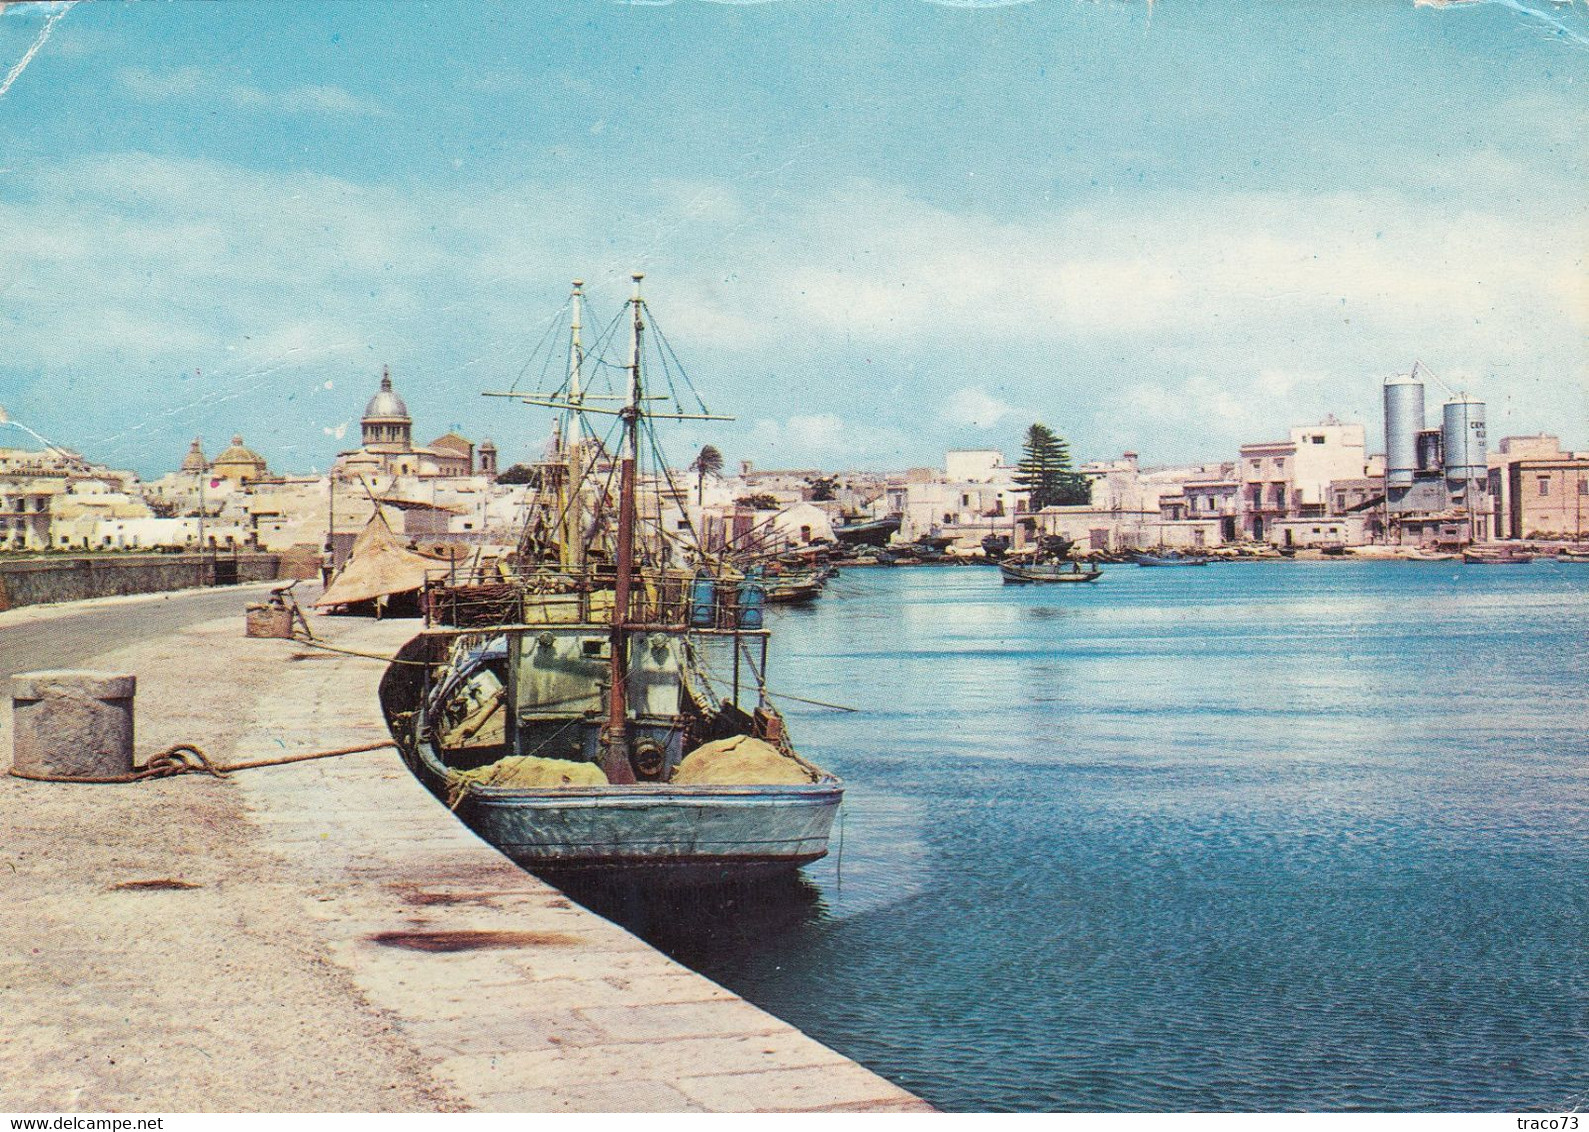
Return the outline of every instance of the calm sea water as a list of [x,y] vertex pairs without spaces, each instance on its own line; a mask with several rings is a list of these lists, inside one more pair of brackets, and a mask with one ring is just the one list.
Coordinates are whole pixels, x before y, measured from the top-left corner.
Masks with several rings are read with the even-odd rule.
[[847,571],[814,608],[776,612],[773,687],[861,708],[857,715],[786,704],[796,743],[849,785],[838,851],[786,889],[690,910],[617,908],[619,916],[690,965],[947,1110],[1532,1110],[1584,1106],[1589,1089],[1589,676],[1589,566],[1285,562],[1167,570],[1114,566],[1095,587],[1005,587],[989,568]]

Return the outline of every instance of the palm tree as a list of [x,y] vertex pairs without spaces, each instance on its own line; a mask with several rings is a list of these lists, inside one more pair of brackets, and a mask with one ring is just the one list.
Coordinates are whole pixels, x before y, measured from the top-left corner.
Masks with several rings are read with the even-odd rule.
[[721,470],[725,461],[722,454],[714,445],[704,445],[688,469],[697,475],[697,507],[703,506],[704,488],[704,480],[707,475],[717,475]]

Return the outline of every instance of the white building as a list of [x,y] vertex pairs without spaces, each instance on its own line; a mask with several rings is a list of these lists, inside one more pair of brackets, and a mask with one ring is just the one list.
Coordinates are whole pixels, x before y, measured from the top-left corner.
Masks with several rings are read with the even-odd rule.
[[1011,470],[1006,466],[1003,454],[996,450],[949,450],[945,456],[945,479],[952,482],[979,483],[990,483],[1006,476]]
[[1015,515],[1025,509],[1028,492],[1015,483],[1015,469],[1004,464],[1002,453],[992,450],[961,450],[946,452],[944,469],[912,469],[901,482],[888,487],[888,512],[901,515],[901,527],[893,541],[906,545],[928,536],[952,538],[951,546],[968,552],[979,547],[982,539],[992,535],[1012,536]]
[[1243,535],[1254,541],[1273,541],[1274,524],[1286,518],[1318,518],[1329,514],[1330,483],[1364,478],[1369,470],[1364,425],[1339,423],[1333,416],[1318,425],[1292,427],[1288,440],[1242,445],[1238,471],[1241,483],[1240,522]]

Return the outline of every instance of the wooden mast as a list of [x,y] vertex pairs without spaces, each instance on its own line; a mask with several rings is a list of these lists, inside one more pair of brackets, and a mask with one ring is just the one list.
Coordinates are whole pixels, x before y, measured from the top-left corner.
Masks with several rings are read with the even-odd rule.
[[560,556],[564,568],[574,572],[582,571],[585,563],[586,522],[582,505],[585,473],[581,414],[583,410],[582,374],[584,357],[582,342],[582,280],[574,280],[572,284],[571,305],[572,309],[568,389],[569,414],[567,431],[564,439],[567,482],[561,509],[562,516],[560,538],[562,544]]
[[602,765],[610,783],[631,785],[635,780],[630,760],[627,720],[627,628],[635,561],[636,478],[639,447],[639,421],[642,398],[641,343],[644,326],[640,284],[644,274],[636,272],[632,277],[634,283],[632,332],[627,399],[620,416],[623,432],[619,484],[619,518],[617,535],[615,588],[610,640],[610,678],[608,723]]

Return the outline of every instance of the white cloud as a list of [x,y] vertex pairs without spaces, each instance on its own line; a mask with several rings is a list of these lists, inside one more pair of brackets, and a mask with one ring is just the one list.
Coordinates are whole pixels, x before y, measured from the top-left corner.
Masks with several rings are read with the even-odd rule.
[[287,114],[319,114],[349,116],[377,116],[383,113],[381,105],[357,97],[341,87],[319,84],[305,85],[273,91],[230,79],[222,73],[194,65],[157,71],[145,68],[123,68],[118,75],[121,84],[134,96],[146,101],[221,99],[238,108]]
[[[1571,210],[1541,220],[1503,212],[1426,210],[1397,195],[1168,195],[1057,212],[1018,224],[942,209],[871,185],[769,203],[731,185],[657,184],[625,196],[534,181],[454,190],[369,185],[303,172],[261,173],[213,162],[123,154],[92,157],[14,173],[0,207],[0,276],[7,304],[7,360],[14,374],[146,375],[124,386],[124,413],[172,420],[173,436],[216,405],[244,406],[335,382],[361,392],[389,360],[416,417],[513,380],[570,277],[584,276],[606,322],[633,266],[653,266],[648,286],[663,327],[712,408],[751,418],[744,452],[759,462],[889,465],[921,462],[954,441],[952,430],[1009,428],[1015,416],[1061,421],[1083,456],[1095,443],[1162,451],[1172,435],[1191,458],[1206,458],[1329,410],[1373,420],[1375,379],[1420,357],[1442,373],[1469,372],[1493,405],[1517,405],[1518,431],[1572,428],[1588,377],[1589,292]],[[283,437],[322,427],[305,413],[279,417]]]
[[1010,404],[987,393],[980,387],[962,387],[949,396],[940,411],[939,418],[943,423],[953,426],[990,429],[1016,411]]
[[793,415],[781,422],[770,419],[758,419],[751,429],[745,445],[747,451],[754,452],[759,463],[778,462],[790,464],[827,462],[830,466],[885,465],[899,460],[914,449],[911,439],[898,429],[855,423],[832,413]]
[[878,339],[953,333],[1047,341],[1192,332],[1215,337],[1246,327],[1282,329],[1295,318],[1443,327],[1488,322],[1502,335],[1545,318],[1589,325],[1589,301],[1578,247],[1559,235],[1587,218],[1563,216],[1556,225],[1477,211],[1447,212],[1418,205],[1389,192],[1361,194],[1181,194],[1140,198],[1129,211],[1084,208],[1018,225],[960,214],[858,185],[824,204],[825,217],[798,217],[795,224],[828,237],[803,244],[782,279],[788,304],[813,322]]

